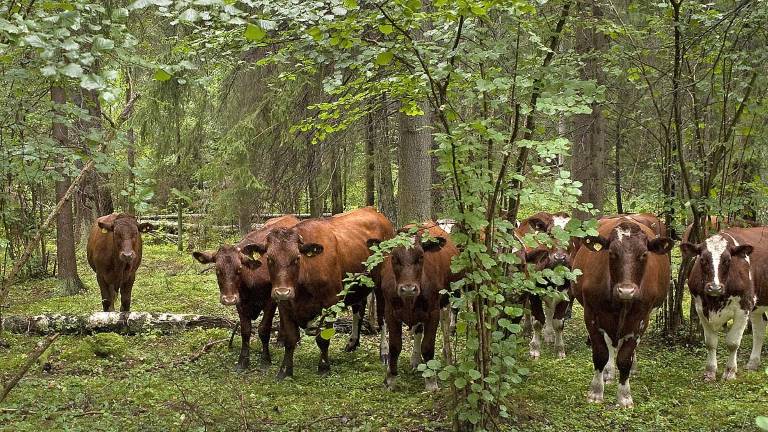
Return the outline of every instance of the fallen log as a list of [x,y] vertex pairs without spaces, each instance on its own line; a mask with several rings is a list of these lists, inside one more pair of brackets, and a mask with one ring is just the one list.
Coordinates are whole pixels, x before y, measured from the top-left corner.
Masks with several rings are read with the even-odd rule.
[[32,316],[25,316],[11,315],[2,317],[2,325],[5,331],[18,334],[40,335],[58,333],[70,335],[112,332],[123,334],[135,334],[151,330],[166,333],[172,333],[195,328],[232,328],[235,322],[227,318],[201,315],[139,312],[124,313],[120,312],[96,312],[89,315],[77,315],[47,314]]

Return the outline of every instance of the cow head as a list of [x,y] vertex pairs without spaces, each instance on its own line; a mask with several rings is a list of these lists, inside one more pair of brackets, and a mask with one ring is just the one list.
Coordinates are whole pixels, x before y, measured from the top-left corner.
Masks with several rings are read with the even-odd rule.
[[303,239],[296,230],[289,228],[277,228],[269,233],[265,243],[253,243],[243,247],[244,253],[249,254],[256,252],[266,259],[272,285],[272,298],[278,301],[291,300],[296,297],[296,288],[298,284],[300,265],[302,256],[307,257],[312,257],[323,253],[323,245],[316,243],[304,243]]
[[113,234],[114,242],[119,252],[119,259],[124,263],[129,264],[136,258],[137,254],[136,250],[137,244],[140,237],[140,232],[148,232],[154,228],[151,224],[147,223],[138,224],[134,216],[124,214],[120,214],[113,218],[101,218],[96,222],[103,233],[111,232]]
[[410,247],[399,246],[391,251],[391,262],[396,284],[398,296],[404,300],[410,299],[414,299],[421,294],[421,283],[424,259],[425,253],[432,253],[441,250],[447,241],[444,237],[439,236],[435,237],[422,236],[422,233],[417,233],[414,238],[414,244]]
[[674,245],[674,241],[666,237],[661,237],[650,239],[641,229],[638,225],[632,222],[626,221],[619,224],[612,230],[609,239],[601,236],[592,236],[584,238],[583,245],[593,252],[608,253],[610,277],[612,294],[622,301],[631,301],[639,295],[641,282],[645,271],[647,258],[649,253],[663,255],[668,253]]
[[[572,246],[571,244],[562,244],[554,238],[551,246],[542,245],[526,252],[526,262],[536,264],[539,269],[549,268],[553,268],[560,265],[570,268],[571,264],[569,251]],[[564,212],[553,213],[539,212],[523,221],[522,225],[528,225],[522,230],[525,232],[533,231],[551,234],[555,226],[564,229],[570,220],[570,216]]]
[[240,248],[229,245],[222,245],[217,251],[197,251],[193,252],[193,257],[201,263],[206,264],[215,263],[215,268],[220,294],[220,302],[224,305],[237,305],[240,301],[239,290],[244,276],[244,272],[255,271],[262,263],[243,253]]
[[747,244],[743,245],[730,245],[726,238],[721,234],[716,234],[699,245],[685,242],[680,245],[681,250],[685,256],[697,257],[700,269],[700,275],[704,293],[711,296],[722,296],[727,292],[726,288],[749,279],[749,256],[753,251],[753,246]]

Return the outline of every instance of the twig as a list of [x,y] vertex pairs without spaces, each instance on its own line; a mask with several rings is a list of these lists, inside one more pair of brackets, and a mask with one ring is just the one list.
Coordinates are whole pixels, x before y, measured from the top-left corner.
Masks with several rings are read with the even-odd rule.
[[0,396],[0,403],[2,403],[10,392],[27,372],[32,365],[50,346],[60,335],[57,333],[48,337],[43,341],[39,342],[36,348],[28,357],[27,361],[17,373],[4,387]]
[[243,423],[244,430],[247,431],[250,429],[249,426],[246,414],[246,412],[244,404],[244,398],[242,393],[239,394],[240,408],[240,412]]
[[184,363],[188,363],[193,362],[197,360],[204,354],[209,351],[214,346],[228,341],[228,338],[210,341],[197,352],[192,355],[187,359],[178,364]]

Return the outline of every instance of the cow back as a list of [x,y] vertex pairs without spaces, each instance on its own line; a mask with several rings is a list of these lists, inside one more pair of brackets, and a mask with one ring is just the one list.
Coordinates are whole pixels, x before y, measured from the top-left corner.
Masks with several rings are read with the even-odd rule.
[[768,305],[768,227],[753,227],[751,228],[730,228],[722,231],[722,233],[729,235],[741,245],[747,244],[753,246],[753,252],[749,255],[750,269],[754,284],[755,294],[757,297],[757,305]]
[[[128,268],[123,268],[119,262],[119,247],[115,239],[114,232],[103,230],[98,225],[99,221],[112,223],[119,218],[133,218],[127,215],[114,213],[96,219],[91,226],[86,249],[87,259],[90,267],[98,274],[105,275],[109,275],[114,272],[127,273],[132,274],[137,270],[141,262],[142,256],[142,241],[140,232],[132,242],[132,246],[136,257]],[[108,279],[112,276],[106,276]]]

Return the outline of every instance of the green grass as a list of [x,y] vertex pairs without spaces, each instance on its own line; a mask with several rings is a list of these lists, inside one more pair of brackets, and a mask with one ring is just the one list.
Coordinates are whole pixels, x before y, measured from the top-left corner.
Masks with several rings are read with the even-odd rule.
[[[316,374],[317,350],[313,338],[305,336],[296,353],[295,377],[280,383],[274,379],[282,351],[273,345],[273,366],[265,372],[254,366],[246,375],[233,372],[239,346],[239,337],[231,350],[221,343],[195,362],[169,366],[197,351],[209,341],[228,337],[228,330],[194,330],[172,335],[148,334],[126,337],[127,349],[121,357],[100,358],[92,354],[92,338],[64,336],[53,345],[44,361],[51,365],[48,372],[36,364],[0,408],[0,431],[70,430],[75,431],[148,431],[247,430],[263,430],[362,431],[371,430],[428,431],[449,429],[447,392],[423,393],[423,378],[405,370],[409,350],[404,349],[398,390],[390,393],[383,388],[384,371],[378,360],[378,337],[365,335],[356,353],[343,353],[345,335],[335,335],[331,345],[332,373],[321,378]],[[587,404],[586,392],[592,376],[591,352],[584,342],[586,335],[579,306],[575,308],[574,319],[566,322],[566,360],[555,360],[551,347],[544,347],[540,361],[528,361],[526,351],[519,356],[532,373],[507,403],[516,417],[505,428],[529,431],[622,431],[755,430],[754,417],[768,413],[768,375],[740,370],[735,382],[704,383],[702,377],[705,355],[702,344],[664,341],[653,328],[640,343],[637,373],[630,379],[636,408],[629,410],[616,408],[616,383],[606,387],[605,405]],[[214,274],[200,274],[201,266],[171,246],[148,245],[134,290],[133,310],[200,313],[234,317],[232,309],[219,305]],[[28,281],[13,287],[8,313],[31,314],[46,312],[86,313],[100,309],[98,290],[88,265],[81,261],[80,273],[91,291],[71,297],[57,296],[55,280]],[[10,335],[11,349],[0,349],[0,376],[4,380],[17,370],[40,337]],[[745,334],[738,364],[743,368],[751,347],[751,337]],[[259,342],[253,341],[252,364],[258,364]],[[725,362],[725,346],[721,341],[719,356],[721,372]]]

